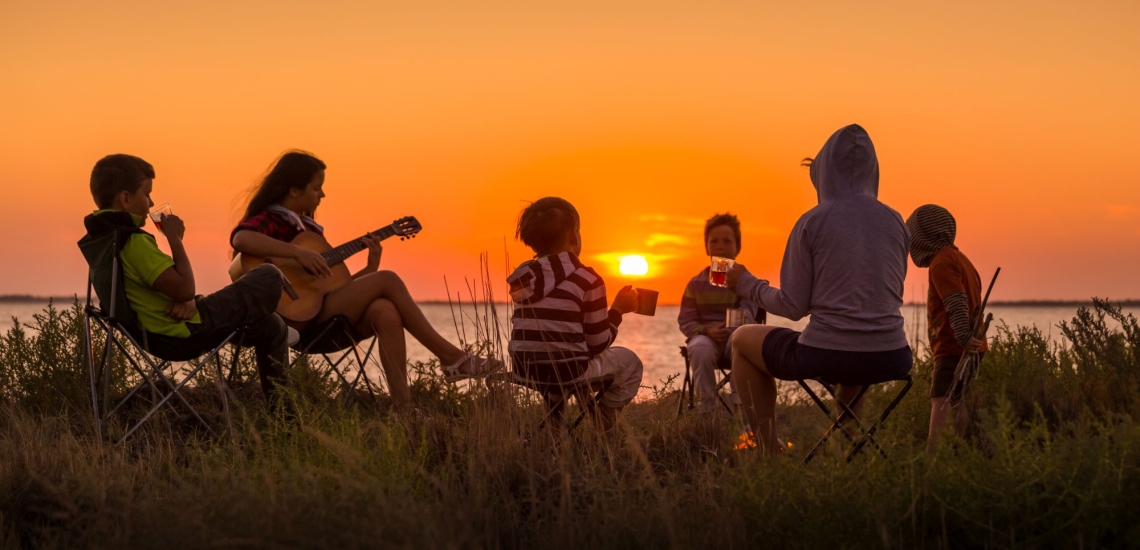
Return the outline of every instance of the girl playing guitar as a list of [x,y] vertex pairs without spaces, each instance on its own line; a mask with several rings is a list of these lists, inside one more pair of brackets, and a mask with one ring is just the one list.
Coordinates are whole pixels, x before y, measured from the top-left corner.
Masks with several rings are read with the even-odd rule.
[[[429,323],[398,275],[391,271],[378,271],[383,249],[378,239],[368,236],[362,239],[368,250],[367,266],[351,276],[351,281],[325,296],[319,312],[313,322],[293,327],[303,331],[307,327],[315,327],[336,314],[349,318],[358,341],[375,334],[379,339],[380,354],[394,405],[400,410],[411,404],[406,374],[405,329],[430,351],[439,357],[443,372],[451,380],[486,374],[500,365],[498,361],[466,353],[441,336]],[[319,278],[333,276],[325,257],[317,252],[290,243],[302,232],[309,231],[323,235],[323,228],[312,218],[324,195],[325,164],[314,156],[303,151],[288,151],[280,157],[260,182],[254,187],[242,220],[231,234],[230,242],[236,252],[246,255],[295,260],[306,272]],[[302,323],[286,321],[292,326]]]

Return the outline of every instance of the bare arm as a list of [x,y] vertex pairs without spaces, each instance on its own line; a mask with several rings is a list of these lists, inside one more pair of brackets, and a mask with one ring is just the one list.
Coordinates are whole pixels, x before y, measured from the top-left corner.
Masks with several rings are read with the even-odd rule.
[[273,238],[251,230],[241,230],[234,234],[231,243],[235,249],[244,254],[266,257],[285,258],[296,260],[309,274],[320,276],[331,275],[327,262],[319,253],[288,243]]
[[382,253],[382,246],[378,240],[370,235],[366,235],[362,239],[369,252],[366,266],[353,275],[353,279],[378,271]]
[[175,266],[167,269],[156,278],[153,285],[155,289],[171,298],[176,303],[185,302],[193,299],[196,292],[193,270],[182,241],[185,229],[183,222],[176,215],[168,215],[163,217],[163,233],[167,238]]
[[231,242],[232,246],[241,253],[265,257],[291,258],[296,260],[300,247],[273,238],[253,230],[242,230],[235,233]]

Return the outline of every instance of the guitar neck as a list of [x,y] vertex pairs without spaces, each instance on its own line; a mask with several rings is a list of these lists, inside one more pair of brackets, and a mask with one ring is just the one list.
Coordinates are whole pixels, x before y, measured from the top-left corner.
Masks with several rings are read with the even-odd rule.
[[[321,253],[329,266],[332,266],[343,262],[348,258],[366,248],[362,237],[358,238]],[[380,240],[384,240],[395,235],[397,233],[390,225],[368,234]]]

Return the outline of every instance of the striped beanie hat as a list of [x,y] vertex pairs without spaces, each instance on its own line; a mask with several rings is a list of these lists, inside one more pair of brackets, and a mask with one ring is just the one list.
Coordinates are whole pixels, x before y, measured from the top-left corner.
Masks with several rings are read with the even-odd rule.
[[917,208],[906,221],[910,234],[910,253],[916,266],[924,268],[929,266],[935,254],[943,248],[953,245],[956,234],[956,222],[952,215],[943,207],[931,203]]

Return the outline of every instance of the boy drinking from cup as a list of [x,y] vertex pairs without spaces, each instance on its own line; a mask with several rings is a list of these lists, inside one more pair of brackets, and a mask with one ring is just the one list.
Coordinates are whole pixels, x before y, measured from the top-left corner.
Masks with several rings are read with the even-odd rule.
[[595,271],[580,261],[582,246],[579,214],[567,200],[545,196],[522,210],[515,235],[535,252],[535,258],[520,265],[508,278],[514,310],[509,348],[515,374],[538,382],[567,384],[586,379],[613,374],[615,379],[600,401],[600,419],[603,430],[611,428],[618,412],[631,402],[639,390],[643,372],[642,361],[631,350],[612,346],[624,314],[638,310],[638,294],[629,286],[620,289],[609,309],[604,281]]
[[[712,413],[717,407],[715,367],[724,357],[731,357],[731,328],[726,325],[729,312],[741,308],[748,314],[755,312],[755,320],[762,320],[757,307],[748,300],[743,300],[734,292],[723,286],[715,284],[710,275],[710,267],[706,267],[689,281],[682,298],[678,321],[680,330],[686,337],[695,388],[698,394],[699,408],[702,413]],[[706,221],[704,232],[705,251],[708,256],[720,259],[735,259],[741,251],[741,239],[740,222],[734,214],[726,213],[715,215]],[[733,390],[729,399],[738,405],[739,399]]]
[[90,188],[97,210],[83,219],[88,234],[79,243],[80,247],[114,233],[119,234],[119,256],[125,295],[138,326],[126,327],[144,342],[162,341],[169,351],[200,353],[213,348],[238,327],[247,327],[242,345],[254,347],[262,388],[271,406],[275,405],[272,396],[277,385],[284,383],[284,367],[288,359],[288,344],[297,336],[274,311],[280,299],[283,277],[276,267],[266,264],[251,271],[233,284],[207,296],[197,296],[193,270],[182,241],[185,231],[184,222],[168,209],[155,213],[162,222],[161,230],[169,245],[171,256],[158,249],[154,236],[143,230],[153,203],[150,197],[156,172],[149,163],[135,156],[115,153],[97,161],[91,173]]

